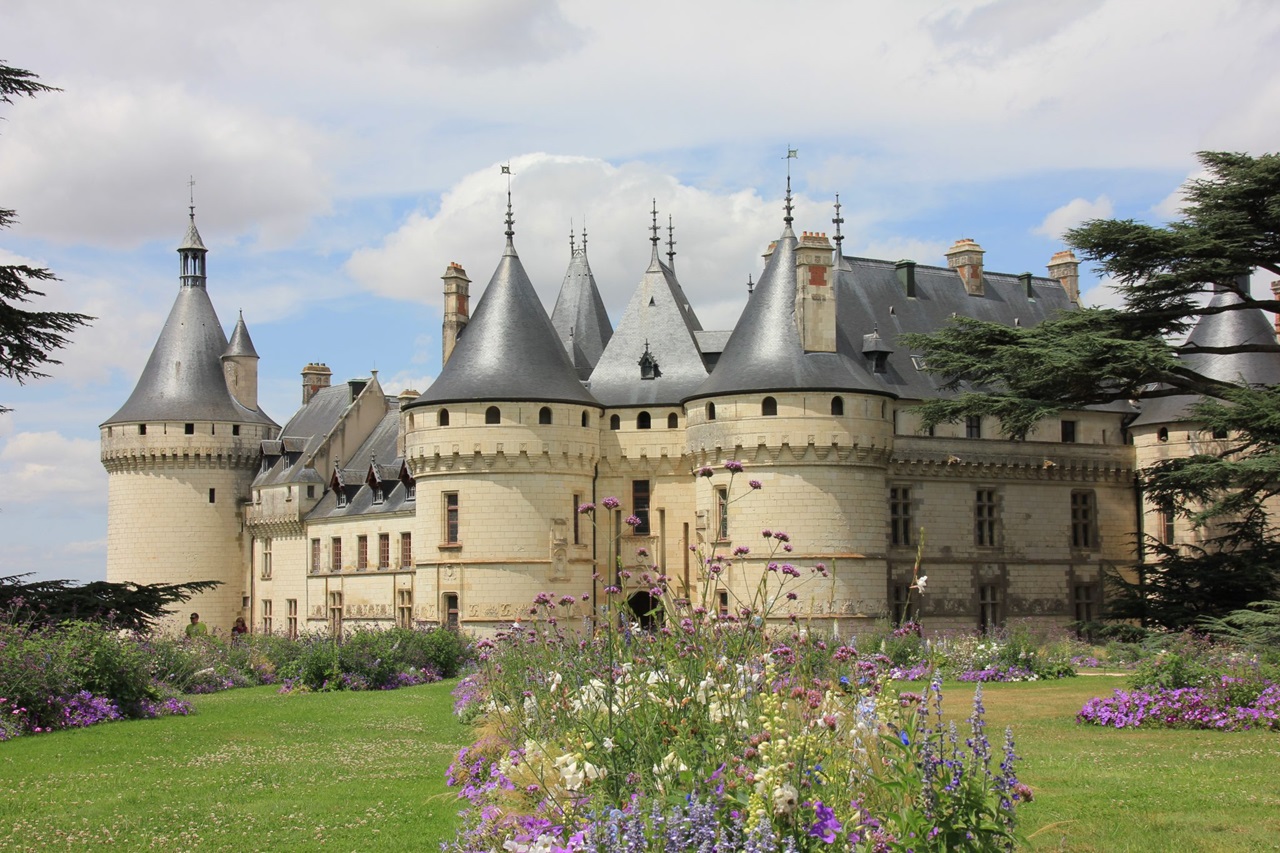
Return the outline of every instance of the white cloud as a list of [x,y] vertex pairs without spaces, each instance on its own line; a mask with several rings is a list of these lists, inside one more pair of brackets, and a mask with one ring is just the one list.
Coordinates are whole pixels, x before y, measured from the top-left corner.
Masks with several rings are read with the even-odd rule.
[[99,446],[97,441],[67,438],[56,432],[19,432],[9,437],[0,448],[0,474],[9,485],[9,495],[22,495],[22,503],[31,506],[55,507],[68,504],[81,507],[100,507],[106,504],[106,475],[99,461]]
[[1113,216],[1114,207],[1110,198],[1104,194],[1091,201],[1081,198],[1075,199],[1049,213],[1039,226],[1032,230],[1032,233],[1041,234],[1060,241],[1066,231],[1092,219],[1105,219]]

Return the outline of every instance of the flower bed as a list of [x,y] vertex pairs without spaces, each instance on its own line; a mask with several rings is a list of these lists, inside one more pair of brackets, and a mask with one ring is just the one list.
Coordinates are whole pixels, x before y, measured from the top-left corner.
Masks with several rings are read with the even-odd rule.
[[1280,685],[1270,681],[1254,685],[1243,679],[1223,676],[1211,687],[1158,688],[1116,690],[1113,697],[1090,699],[1076,717],[1079,722],[1118,728],[1163,727],[1236,731],[1255,729],[1280,729]]

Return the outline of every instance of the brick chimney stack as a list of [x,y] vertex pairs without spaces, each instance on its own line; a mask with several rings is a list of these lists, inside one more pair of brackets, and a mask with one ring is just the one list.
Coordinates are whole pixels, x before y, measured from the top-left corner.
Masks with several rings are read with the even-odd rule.
[[302,371],[302,381],[303,387],[302,404],[307,404],[317,391],[330,386],[332,371],[322,363],[312,363],[307,364]]
[[806,352],[836,352],[836,319],[835,272],[832,245],[824,232],[802,232],[796,254],[797,274],[796,314],[803,347]]
[[442,277],[444,284],[444,315],[442,333],[442,365],[449,359],[459,336],[469,321],[469,287],[470,281],[461,265],[451,262]]
[[984,292],[983,279],[983,256],[985,252],[980,245],[970,238],[961,238],[945,253],[949,268],[956,270],[968,294],[972,296],[982,296]]
[[1063,250],[1055,253],[1047,266],[1048,276],[1057,280],[1061,283],[1072,304],[1078,305],[1080,296],[1079,287],[1079,261],[1071,250]]

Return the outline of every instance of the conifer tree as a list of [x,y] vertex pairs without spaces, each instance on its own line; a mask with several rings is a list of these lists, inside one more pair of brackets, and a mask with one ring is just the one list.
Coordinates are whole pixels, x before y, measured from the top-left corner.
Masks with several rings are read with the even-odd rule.
[[[0,266],[0,375],[23,384],[26,380],[46,377],[43,366],[60,364],[51,354],[68,343],[68,335],[78,327],[86,325],[93,318],[79,313],[30,310],[25,307],[46,294],[36,286],[43,282],[56,281],[56,276],[46,268],[18,264]],[[38,77],[31,72],[9,66],[0,59],[0,103],[11,104],[14,97],[33,97],[41,93],[59,90],[36,81]],[[14,210],[0,208],[0,231],[15,223],[16,215]],[[0,404],[0,414],[10,410]]]
[[[1219,347],[1184,342],[1189,331],[1205,315],[1259,309],[1276,315],[1280,300],[1253,298],[1247,276],[1262,269],[1280,278],[1280,154],[1199,153],[1206,174],[1185,184],[1182,217],[1164,226],[1130,220],[1093,220],[1066,233],[1066,241],[1113,281],[1123,300],[1122,308],[1082,308],[1025,329],[961,317],[935,334],[906,336],[905,341],[957,394],[918,407],[926,426],[979,414],[998,417],[1006,437],[1021,438],[1040,420],[1070,409],[1172,396],[1195,397],[1188,418],[1214,434],[1228,436],[1225,451],[1163,461],[1141,472],[1145,496],[1156,506],[1176,512],[1209,533],[1204,549],[1174,549],[1149,540],[1137,583],[1116,575],[1112,614],[1177,628],[1280,594],[1280,550],[1266,502],[1280,491],[1280,387],[1228,381],[1193,369],[1186,356],[1268,353],[1280,364],[1280,347],[1273,342],[1233,342]],[[1240,299],[1209,305],[1212,293],[1232,291]]]

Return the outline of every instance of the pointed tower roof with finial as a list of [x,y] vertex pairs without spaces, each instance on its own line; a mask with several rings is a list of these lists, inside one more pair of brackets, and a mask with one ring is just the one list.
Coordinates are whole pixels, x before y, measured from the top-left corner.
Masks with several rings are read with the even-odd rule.
[[576,246],[573,241],[574,235],[570,235],[571,258],[551,316],[551,321],[581,379],[586,381],[598,362],[613,333],[613,328],[594,279],[587,256],[587,233],[584,225],[581,247]]
[[[228,342],[206,289],[204,258],[206,251],[196,228],[192,206],[187,234],[178,249],[182,265],[181,283],[178,295],[135,389],[122,408],[103,424],[157,421],[209,421],[277,425],[264,412],[245,408],[234,399],[226,384],[221,358],[228,350]],[[240,340],[252,348],[246,328]]]
[[[654,201],[650,262],[591,378],[589,386],[593,395],[607,406],[676,405],[706,380],[707,371],[695,334],[703,330],[672,269],[660,261],[656,205]],[[649,369],[640,363],[647,361]]]
[[250,336],[241,311],[236,325],[227,348],[223,355],[233,357],[246,357],[259,358]]
[[874,393],[886,393],[865,368],[839,352],[806,352],[802,344],[796,316],[797,275],[796,262],[797,239],[791,227],[793,210],[790,181],[788,174],[783,231],[710,377],[685,399],[739,393],[761,393],[796,390],[862,391]]
[[[514,219],[508,186],[505,250],[497,267],[452,354],[429,389],[404,408],[454,402],[485,401],[536,401],[599,405],[585,389],[514,248]],[[509,167],[503,167],[503,174],[510,174]]]
[[[1277,343],[1276,331],[1268,317],[1261,309],[1245,307],[1202,315],[1186,341],[1186,346],[1222,348],[1253,344],[1272,345]],[[1273,353],[1257,352],[1235,353],[1206,353],[1193,350],[1182,355],[1179,360],[1183,366],[1211,379],[1254,386],[1280,384],[1280,357]],[[1134,426],[1173,422],[1192,419],[1191,407],[1200,399],[1195,395],[1167,396],[1142,401],[1142,412],[1134,422]],[[1207,307],[1219,308],[1245,304],[1236,291],[1221,287],[1213,296]],[[1248,274],[1237,279],[1237,287],[1247,293],[1250,285]]]

